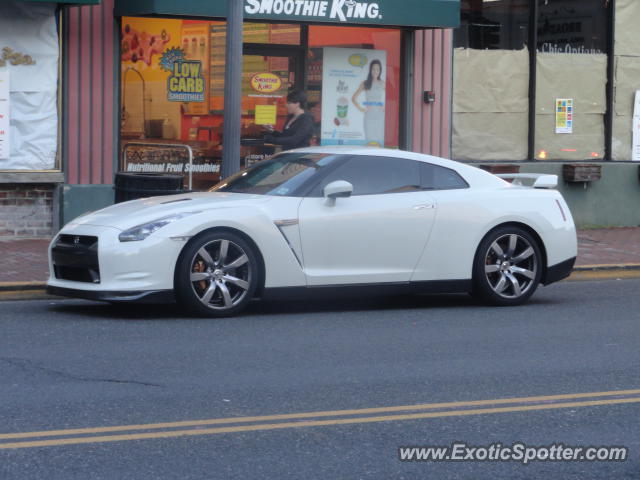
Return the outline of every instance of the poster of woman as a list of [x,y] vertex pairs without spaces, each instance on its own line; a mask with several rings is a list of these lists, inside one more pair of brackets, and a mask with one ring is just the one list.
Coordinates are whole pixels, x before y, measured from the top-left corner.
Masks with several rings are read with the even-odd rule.
[[[362,82],[352,97],[352,101],[356,108],[364,114],[364,127],[365,139],[368,145],[384,146],[385,122],[385,82],[382,78],[382,65],[379,59],[374,59],[369,64],[369,69],[367,79]],[[360,105],[359,98],[363,92],[365,96],[365,101]]]
[[386,52],[381,50],[342,48],[323,48],[322,116],[321,129],[321,145],[359,145],[384,146],[385,129],[386,81],[385,77],[386,63]]

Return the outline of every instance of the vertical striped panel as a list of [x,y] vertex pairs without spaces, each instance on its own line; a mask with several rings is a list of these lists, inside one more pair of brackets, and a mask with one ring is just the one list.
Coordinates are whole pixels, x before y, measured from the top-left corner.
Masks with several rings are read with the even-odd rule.
[[113,0],[102,0],[100,6],[66,7],[64,19],[66,25],[65,34],[65,66],[63,87],[65,91],[63,106],[66,116],[64,164],[67,176],[67,182],[71,184],[112,184],[113,161],[116,148],[113,127],[116,113],[113,105],[116,86],[114,82],[114,31]]
[[[452,70],[452,30],[426,30],[416,32],[413,104],[414,108],[413,117],[413,150],[419,152],[445,157],[450,157]],[[429,104],[424,104],[423,99],[423,91],[434,91],[436,95],[436,102]]]

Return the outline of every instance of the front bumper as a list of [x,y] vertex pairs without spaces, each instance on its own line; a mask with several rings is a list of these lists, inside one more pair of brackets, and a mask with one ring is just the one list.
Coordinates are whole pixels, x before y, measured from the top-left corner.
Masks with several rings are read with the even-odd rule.
[[132,302],[148,304],[155,304],[174,303],[175,301],[173,290],[141,291],[107,291],[85,290],[66,288],[51,286],[47,286],[46,290],[48,294],[67,297],[110,302]]
[[[167,297],[166,292],[171,292],[168,298],[172,297],[175,266],[180,253],[186,242],[153,234],[143,241],[135,242],[119,242],[118,237],[120,230],[111,227],[88,225],[68,225],[54,239],[49,248],[49,271],[48,290],[53,294],[98,300],[115,301],[146,301],[145,298]],[[82,251],[67,250],[61,254],[61,248],[52,253],[58,239],[61,235],[98,238],[96,244],[92,246],[93,252],[86,251],[92,258],[85,259]],[[92,276],[70,275],[54,263],[54,259],[65,262],[70,268],[92,266]],[[97,263],[95,258],[97,249]]]

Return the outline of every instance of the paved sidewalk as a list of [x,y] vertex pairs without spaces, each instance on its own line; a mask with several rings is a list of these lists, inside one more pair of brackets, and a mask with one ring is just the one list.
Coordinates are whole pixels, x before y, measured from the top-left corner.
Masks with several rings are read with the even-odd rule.
[[[584,230],[578,232],[579,250],[577,266],[596,266],[603,267],[635,265],[640,266],[640,227],[638,228],[619,228]],[[49,239],[22,239],[20,240],[0,240],[0,245],[2,261],[0,265],[0,287],[4,284],[18,282],[45,282],[48,275],[47,250]]]

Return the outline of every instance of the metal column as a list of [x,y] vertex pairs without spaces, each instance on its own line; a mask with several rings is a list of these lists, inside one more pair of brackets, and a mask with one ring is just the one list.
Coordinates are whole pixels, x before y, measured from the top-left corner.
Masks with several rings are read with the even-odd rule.
[[227,28],[226,33],[226,46],[224,98],[223,155],[222,159],[221,178],[225,178],[239,171],[240,167],[241,104],[242,79],[243,5],[243,0],[228,0]]

